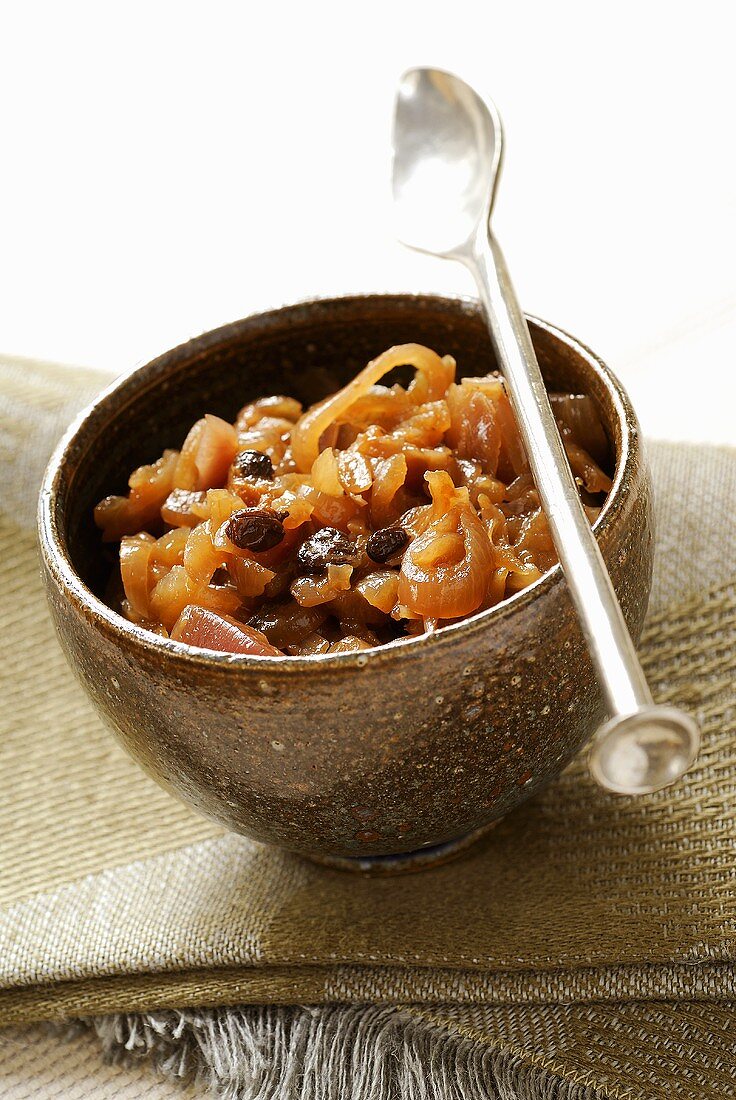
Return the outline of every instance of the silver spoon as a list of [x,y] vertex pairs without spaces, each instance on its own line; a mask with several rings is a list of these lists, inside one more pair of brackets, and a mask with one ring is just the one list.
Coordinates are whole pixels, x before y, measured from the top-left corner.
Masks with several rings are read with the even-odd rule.
[[401,79],[396,102],[394,128],[393,189],[398,235],[408,247],[465,264],[475,278],[492,339],[567,583],[604,691],[611,717],[596,733],[590,749],[590,773],[603,788],[623,794],[646,794],[667,786],[683,775],[698,754],[700,734],[692,718],[675,708],[654,705],[601,553],[581,504],[553,416],[525,319],[517,300],[501,250],[492,233],[490,219],[502,156],[502,125],[495,106],[455,76],[437,69],[410,69]]

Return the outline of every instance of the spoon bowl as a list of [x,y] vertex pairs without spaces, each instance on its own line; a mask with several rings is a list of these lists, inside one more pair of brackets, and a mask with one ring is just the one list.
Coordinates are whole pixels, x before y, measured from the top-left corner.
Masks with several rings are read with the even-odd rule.
[[[406,73],[400,82],[397,97],[394,128],[393,192],[397,237],[409,247],[447,258],[456,258],[469,249],[479,223],[487,219],[491,210],[502,157],[502,131],[500,119],[492,106],[487,107],[474,90],[447,73],[438,70],[416,69]],[[489,114],[489,110],[495,111],[495,120]]]

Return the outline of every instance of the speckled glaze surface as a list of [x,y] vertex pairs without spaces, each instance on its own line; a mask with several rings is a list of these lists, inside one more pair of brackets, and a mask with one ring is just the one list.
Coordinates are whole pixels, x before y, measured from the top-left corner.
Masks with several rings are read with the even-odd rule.
[[[181,443],[190,424],[207,410],[231,418],[245,401],[279,391],[311,403],[347,381],[371,358],[392,344],[417,340],[456,357],[461,374],[481,375],[495,366],[484,325],[474,303],[430,296],[370,296],[305,303],[238,321],[175,348],[115,383],[74,425],[52,459],[42,491],[39,524],[44,576],[56,629],[72,667],[123,745],[157,781],[204,814],[262,841],[316,856],[359,857],[394,854],[440,845],[493,822],[554,778],[589,738],[603,714],[601,697],[559,566],[507,603],[436,634],[357,654],[268,659],[205,653],[157,637],[131,625],[101,601],[107,566],[90,512],[102,495],[123,489],[130,469]],[[623,390],[599,360],[577,341],[542,321],[531,321],[532,336],[549,388],[590,393],[597,402],[615,454],[615,485],[595,530],[633,635],[641,631],[650,588],[652,556],[651,488],[635,415]]]

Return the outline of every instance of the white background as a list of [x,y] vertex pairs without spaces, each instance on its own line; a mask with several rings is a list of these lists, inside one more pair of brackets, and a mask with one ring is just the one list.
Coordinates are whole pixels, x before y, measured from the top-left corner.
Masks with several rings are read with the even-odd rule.
[[734,42],[727,3],[610,3],[378,0],[368,3],[205,2],[43,3],[11,1],[0,9],[0,352],[122,370],[195,333],[266,306],[319,294],[356,290],[471,289],[463,270],[403,251],[393,240],[387,214],[390,122],[395,81],[405,67],[430,63],[455,70],[495,97],[505,122],[508,154],[497,209],[497,228],[525,308],[570,329],[607,359],[629,388],[650,435],[735,442],[736,214],[734,207]]

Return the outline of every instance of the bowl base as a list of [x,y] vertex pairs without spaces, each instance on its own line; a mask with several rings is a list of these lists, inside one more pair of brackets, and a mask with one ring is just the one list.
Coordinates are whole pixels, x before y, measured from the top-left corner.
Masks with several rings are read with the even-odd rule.
[[338,870],[370,876],[389,876],[414,873],[441,865],[460,856],[491,831],[503,818],[501,818],[452,840],[433,846],[396,854],[351,857],[347,856],[305,854],[305,858],[322,866]]

